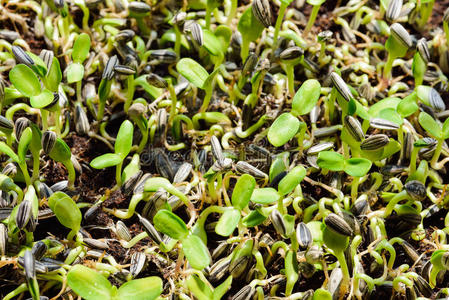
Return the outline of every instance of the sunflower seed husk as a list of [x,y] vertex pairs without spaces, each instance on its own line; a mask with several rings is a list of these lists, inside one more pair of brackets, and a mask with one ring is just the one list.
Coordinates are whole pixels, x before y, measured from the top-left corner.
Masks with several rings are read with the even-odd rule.
[[251,300],[255,294],[256,291],[255,288],[249,285],[248,285],[240,289],[236,294],[235,293],[231,299],[234,300]]
[[128,66],[124,65],[115,65],[114,67],[114,71],[119,74],[124,75],[133,75],[137,72],[134,69]]
[[417,43],[417,48],[418,52],[425,63],[428,63],[430,60],[430,53],[428,47],[427,41],[425,38],[421,38]]
[[1,30],[0,31],[0,39],[4,39],[10,42],[14,42],[15,40],[20,39],[20,35],[18,32],[5,29]]
[[140,224],[143,226],[148,235],[155,243],[160,244],[162,243],[162,239],[159,233],[154,227],[151,223],[150,221],[143,217],[138,214]]
[[184,25],[184,32],[186,33],[190,33],[191,36],[194,41],[200,46],[202,46],[204,42],[204,40],[203,31],[201,27],[196,21],[192,20],[187,20]]
[[30,201],[25,200],[20,203],[17,212],[15,219],[16,224],[19,229],[23,229],[27,224],[32,217],[32,205]]
[[318,40],[319,42],[323,42],[327,41],[331,39],[333,35],[333,32],[329,30],[326,30],[319,32],[317,36],[318,36]]
[[368,201],[364,199],[361,200],[357,201],[356,201],[351,209],[351,211],[355,216],[359,216],[363,215],[368,211],[369,207]]
[[45,131],[42,135],[42,147],[45,153],[50,154],[53,149],[56,143],[57,136],[55,132],[51,131]]
[[75,128],[77,133],[81,135],[87,135],[90,130],[90,126],[89,121],[87,115],[85,111],[81,106],[82,105],[76,105],[75,108]]
[[247,268],[250,261],[250,257],[248,256],[242,256],[232,261],[229,266],[229,271],[233,278],[238,278],[249,268]]
[[156,169],[160,175],[172,181],[173,177],[174,177],[175,173],[172,162],[165,152],[161,150],[156,152]]
[[122,191],[125,195],[130,196],[132,193],[136,185],[139,181],[142,175],[143,175],[143,171],[140,170],[133,175],[124,183],[122,187]]
[[183,11],[181,11],[174,15],[174,17],[172,19],[172,23],[177,25],[179,27],[183,26],[185,21],[187,17],[187,13]]
[[31,251],[32,250],[26,250],[23,257],[24,261],[24,262],[23,266],[25,271],[25,275],[27,280],[28,281],[35,278],[36,276],[36,266],[35,259]]
[[258,61],[258,56],[254,53],[253,52],[249,54],[244,63],[242,69],[242,75],[245,76],[249,76],[255,69],[257,65]]
[[53,0],[54,3],[57,8],[60,9],[64,8],[65,1],[63,0]]
[[433,292],[431,287],[429,284],[422,276],[418,275],[415,279],[414,277],[414,282],[415,284],[413,285],[418,293],[424,297],[430,298],[431,297]]
[[297,225],[296,231],[296,235],[299,246],[303,249],[307,249],[312,243],[312,238],[311,233],[309,229],[305,223],[301,222]]
[[146,255],[142,252],[134,252],[131,258],[130,272],[133,277],[136,277],[140,272],[144,270],[145,265],[146,261]]
[[252,10],[253,14],[263,26],[267,28],[271,26],[271,18],[272,20],[271,13],[271,9],[270,4],[268,0],[254,0],[252,6]]
[[413,199],[417,201],[420,201],[425,199],[426,195],[426,188],[423,183],[417,180],[411,180],[404,185],[404,188],[409,196]]
[[28,119],[24,117],[19,117],[15,122],[15,126],[14,124],[15,129],[15,133],[17,141],[18,140],[20,140],[22,134],[25,129],[30,126],[31,121]]
[[321,109],[319,108],[321,107],[317,105],[313,107],[309,114],[310,116],[310,121],[312,124],[316,124],[320,115]]
[[150,12],[151,10],[151,6],[150,6],[144,2],[133,1],[129,3],[128,6],[129,11],[135,14],[141,15],[142,14],[146,14]]
[[6,118],[2,116],[0,116],[0,130],[6,132],[4,133],[12,132],[14,128],[14,123]]
[[125,43],[132,40],[135,35],[135,33],[133,30],[129,29],[119,31],[115,36],[115,40],[118,42],[122,42]]
[[342,78],[336,72],[332,72],[330,76],[331,76],[331,80],[333,84],[334,87],[338,92],[345,100],[349,102],[351,100],[352,96],[351,92],[349,88]]
[[176,62],[177,58],[177,57],[176,53],[170,50],[162,49],[158,49],[156,50],[152,50],[150,54],[150,58],[156,60],[160,63],[170,64]]
[[49,50],[45,50],[45,49],[41,51],[39,57],[42,59],[46,66],[47,70],[50,70],[52,65],[54,56],[54,52]]
[[360,148],[363,150],[378,150],[384,147],[389,143],[389,139],[387,135],[381,134],[374,134],[376,135],[372,135],[367,138],[360,144]]
[[408,49],[408,48],[412,47],[412,40],[410,35],[409,34],[402,25],[398,23],[395,23],[390,26],[390,31],[391,35],[405,47]]
[[429,103],[432,108],[437,112],[440,112],[445,110],[446,109],[445,104],[442,98],[438,92],[433,88],[430,88],[429,95]]
[[93,248],[104,250],[107,250],[109,247],[107,243],[108,242],[104,242],[97,239],[89,238],[84,238],[83,241],[84,243]]
[[324,220],[324,222],[329,228],[337,233],[338,233],[345,236],[352,236],[353,232],[353,230],[345,220],[345,219],[334,213],[330,213]]
[[4,256],[6,253],[7,246],[8,240],[8,230],[4,223],[0,223],[0,252],[1,256]]
[[268,175],[257,168],[248,163],[244,161],[240,161],[235,164],[235,166],[237,171],[243,174],[249,174],[257,178],[264,178],[268,177]]
[[404,250],[404,251],[407,255],[412,261],[418,261],[419,257],[419,255],[416,251],[413,246],[406,241],[403,241],[401,245]]
[[35,64],[33,60],[31,58],[21,47],[17,46],[12,46],[11,49],[18,63],[21,63],[26,65],[29,66],[29,67],[34,65]]
[[232,167],[232,159],[228,158],[224,158],[223,160],[216,160],[212,166],[213,167],[211,167],[214,172],[222,172],[228,170]]
[[209,280],[212,282],[216,282],[221,280],[228,271],[230,266],[231,258],[227,257],[224,257],[212,265],[209,272]]
[[107,62],[102,74],[102,79],[108,80],[112,80],[112,77],[113,79],[115,73],[114,68],[118,63],[118,59],[116,55],[112,56],[112,58],[111,56]]
[[316,155],[321,152],[324,151],[331,149],[334,147],[334,143],[332,142],[322,142],[324,143],[317,144],[309,148],[307,152],[308,155]]
[[192,164],[188,163],[189,162],[184,162],[178,169],[173,179],[173,182],[174,184],[184,182],[188,177],[193,168]]
[[286,236],[286,229],[283,217],[279,211],[275,209],[270,215],[270,218],[273,225],[275,229],[280,235],[285,236]]
[[354,117],[347,115],[344,119],[344,125],[348,132],[356,141],[361,142],[365,137],[362,127],[359,121]]
[[143,193],[144,187],[146,180],[152,177],[153,176],[149,173],[144,173],[146,174],[143,174],[139,181],[135,186],[133,192],[135,194],[139,194]]
[[402,9],[403,1],[401,0],[391,0],[389,3],[386,13],[386,19],[391,22],[395,21],[400,15]]
[[93,221],[96,216],[98,211],[100,208],[100,203],[97,203],[93,205],[84,213],[84,219],[88,222],[89,222]]
[[230,248],[230,244],[229,244],[225,241],[222,242],[221,241],[213,251],[211,254],[212,259],[215,260],[219,257],[227,252]]
[[279,59],[286,61],[290,61],[298,59],[304,54],[304,52],[300,47],[296,46],[292,47],[290,47],[281,52],[279,57],[281,58]]
[[319,128],[314,131],[314,136],[317,138],[321,138],[333,135],[339,131],[339,127],[335,126],[330,126],[332,127],[323,127]]
[[144,105],[144,104],[137,102],[139,103],[134,103],[129,107],[128,111],[128,115],[132,118],[136,118],[144,115],[147,111],[147,106]]
[[212,153],[214,157],[217,161],[221,161],[225,158],[223,154],[221,144],[217,137],[214,135],[212,135],[211,140],[211,147]]
[[405,164],[410,160],[412,151],[413,149],[413,136],[411,133],[407,132],[406,133],[403,139],[403,144],[401,148],[401,152],[400,159],[401,164]]
[[129,241],[132,239],[131,233],[130,232],[126,225],[121,221],[119,219],[116,224],[116,233],[119,238],[128,242]]
[[146,75],[146,79],[148,83],[158,88],[165,89],[168,87],[168,84],[166,80],[158,75],[153,73]]
[[48,249],[47,245],[43,242],[41,241],[37,241],[33,246],[31,250],[36,260],[40,260],[46,253]]
[[379,118],[374,118],[370,120],[370,126],[377,129],[386,130],[396,130],[400,127],[397,124],[385,119]]

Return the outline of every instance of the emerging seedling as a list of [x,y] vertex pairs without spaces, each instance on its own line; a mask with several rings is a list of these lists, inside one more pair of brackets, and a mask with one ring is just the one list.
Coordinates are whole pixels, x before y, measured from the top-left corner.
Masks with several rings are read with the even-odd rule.
[[52,194],[48,200],[48,204],[50,208],[54,213],[61,224],[71,230],[67,237],[68,240],[72,240],[73,238],[78,232],[81,226],[82,216],[80,210],[74,201],[66,194],[62,192],[57,192]]

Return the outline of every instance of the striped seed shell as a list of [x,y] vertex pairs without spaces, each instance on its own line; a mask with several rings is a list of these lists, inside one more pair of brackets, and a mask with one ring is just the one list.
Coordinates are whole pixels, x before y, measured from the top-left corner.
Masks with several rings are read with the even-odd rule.
[[122,188],[122,192],[126,195],[128,196],[131,195],[136,185],[139,181],[142,175],[143,175],[143,171],[140,170],[133,175],[123,184]]
[[3,100],[5,96],[5,82],[1,76],[0,77],[0,101],[4,101]]
[[75,128],[77,133],[81,135],[87,135],[90,130],[90,124],[87,115],[85,111],[81,106],[82,105],[76,105],[75,108]]
[[150,84],[158,88],[164,89],[168,87],[168,84],[166,80],[158,75],[153,73],[146,75],[146,81]]
[[315,138],[321,138],[333,135],[339,131],[339,128],[336,126],[333,126],[329,127],[322,127],[315,130],[314,133]]
[[39,57],[42,59],[46,66],[47,70],[50,70],[52,65],[54,56],[54,52],[49,50],[48,50],[45,49],[40,52]]
[[221,280],[228,271],[230,266],[231,258],[229,257],[224,257],[213,264],[210,269],[209,274],[209,280],[212,282],[216,282]]
[[0,116],[0,130],[6,132],[12,132],[12,131],[14,128],[14,123],[3,116]]
[[170,50],[164,49],[155,49],[157,50],[152,50],[150,53],[150,58],[156,60],[160,63],[170,64],[176,62],[177,58],[177,56],[175,52]]
[[194,41],[200,46],[202,46],[204,42],[204,38],[203,31],[200,25],[195,21],[191,20],[187,20],[184,25],[184,32],[186,33],[190,33],[191,36]]
[[113,70],[119,74],[124,75],[132,75],[136,73],[135,69],[134,69],[131,67],[124,65],[115,65]]
[[4,223],[0,223],[0,252],[1,256],[4,256],[6,253],[7,246],[8,240],[8,230]]
[[229,244],[225,241],[221,241],[223,242],[218,243],[217,247],[215,248],[211,254],[211,256],[214,261],[221,256],[227,252],[230,248],[230,244]]
[[381,134],[374,134],[376,135],[372,135],[367,138],[360,144],[360,148],[363,150],[378,150],[384,147],[389,143],[389,139],[387,135]]
[[14,124],[15,130],[16,139],[19,140],[23,132],[26,128],[30,126],[31,121],[25,117],[19,117],[15,122],[15,126]]
[[355,216],[359,216],[363,215],[367,212],[369,208],[369,204],[367,200],[365,199],[361,199],[363,200],[356,201],[351,209],[351,211]]
[[144,270],[145,265],[146,261],[146,255],[142,252],[134,252],[131,258],[130,272],[133,277],[136,277],[140,272]]
[[225,158],[223,154],[221,144],[217,137],[214,135],[212,135],[210,143],[211,143],[212,154],[217,161],[221,161]]
[[20,203],[17,212],[15,219],[16,224],[19,229],[23,229],[27,224],[32,217],[32,205],[30,201],[25,200]]
[[299,246],[303,249],[307,249],[312,243],[312,236],[310,231],[306,224],[302,222],[300,222],[297,226],[296,231],[296,235]]
[[256,292],[255,288],[250,285],[246,285],[235,294],[233,296],[231,299],[234,300],[251,300],[255,294]]
[[385,119],[379,118],[374,118],[370,120],[370,126],[377,129],[386,130],[396,130],[400,127],[397,124]]
[[247,57],[243,65],[242,70],[242,75],[245,76],[249,76],[255,69],[257,65],[258,61],[258,56],[253,52],[251,52]]
[[405,47],[408,49],[412,46],[412,40],[410,35],[401,24],[397,23],[393,23],[390,27],[390,31],[391,35]]
[[332,38],[333,32],[329,30],[325,30],[318,33],[318,41],[322,42],[330,40]]
[[229,271],[233,278],[238,278],[246,271],[244,270],[248,270],[248,266],[250,261],[250,257],[248,256],[242,256],[232,261],[231,262],[229,266]]
[[151,223],[150,221],[143,217],[138,214],[140,224],[143,226],[148,235],[155,243],[160,244],[162,243],[162,239],[159,233],[154,227]]
[[312,245],[307,251],[305,254],[305,257],[308,262],[313,263],[317,263],[321,261],[324,256],[323,250],[319,246],[315,245]]
[[279,57],[281,58],[279,59],[286,61],[290,61],[298,59],[304,54],[303,50],[299,47],[297,46],[293,46],[295,47],[290,47],[281,52]]
[[135,103],[134,103],[129,107],[128,111],[128,115],[132,118],[135,118],[141,116],[143,116],[147,111],[147,106],[139,102]]
[[21,47],[17,46],[12,46],[11,49],[17,61],[18,62],[24,64],[28,66],[31,66],[35,64],[34,62],[31,58]]
[[426,188],[424,184],[417,180],[411,180],[404,185],[404,187],[408,195],[413,199],[419,201],[425,199],[426,195]]
[[65,1],[63,0],[53,0],[54,3],[57,8],[60,9],[64,8]]
[[415,279],[414,277],[414,286],[418,293],[424,297],[430,298],[431,297],[433,293],[433,289],[432,288],[429,284],[427,280],[425,280],[422,276],[418,275]]
[[193,168],[192,164],[188,163],[189,162],[184,162],[178,169],[173,179],[173,183],[180,183],[185,181],[188,177]]
[[249,174],[257,178],[264,178],[268,177],[268,175],[257,168],[248,163],[244,161],[240,161],[235,164],[235,166],[237,171],[243,174]]
[[181,27],[184,23],[187,17],[187,13],[183,11],[181,11],[174,15],[174,17],[172,19],[173,24],[175,24],[179,27]]
[[309,114],[310,118],[310,121],[312,124],[316,124],[318,120],[319,116],[321,112],[320,106],[316,105],[312,108],[312,109]]
[[55,132],[51,131],[45,131],[42,135],[42,147],[45,153],[49,154],[53,149],[56,142],[57,136]]
[[401,149],[401,163],[403,164],[409,161],[411,157],[411,155],[413,148],[413,136],[411,133],[407,132],[406,133],[403,139],[403,143]]
[[270,2],[267,0],[254,0],[252,6],[252,12],[253,14],[264,27],[268,28],[272,24],[271,19],[272,19],[271,15],[271,11]]
[[429,95],[429,103],[432,108],[437,112],[440,112],[445,110],[446,109],[445,104],[442,98],[438,92],[433,88],[430,88]]
[[131,233],[130,232],[126,225],[121,221],[119,219],[116,224],[116,233],[119,238],[128,242],[129,241],[132,239]]
[[351,92],[349,88],[345,82],[336,72],[332,72],[330,76],[331,76],[331,80],[333,84],[334,87],[345,100],[349,102],[351,100],[352,96]]
[[97,240],[99,239],[87,238],[83,238],[83,242],[87,245],[93,248],[104,250],[110,249],[109,248],[108,243],[103,241]]
[[129,29],[119,31],[115,36],[115,40],[118,42],[122,42],[125,43],[132,40],[135,35],[135,33],[133,30]]
[[37,241],[33,246],[31,250],[36,260],[40,260],[46,253],[48,249],[48,246],[42,241]]
[[402,9],[403,1],[401,0],[390,0],[386,13],[386,19],[391,22],[395,21],[400,15]]
[[212,166],[212,170],[216,172],[220,172],[228,170],[232,167],[232,159],[228,158],[224,158],[223,160],[216,160]]
[[175,174],[173,163],[166,153],[160,150],[156,152],[155,162],[157,171],[161,176],[166,178],[172,181],[173,178]]
[[279,211],[275,209],[275,211],[274,209],[270,215],[270,217],[271,221],[275,229],[280,235],[285,236],[286,236],[287,230],[284,221],[283,217]]
[[368,101],[370,102],[371,101],[374,99],[376,91],[375,90],[369,83],[363,83],[358,89],[360,95]]
[[24,259],[24,265],[25,275],[27,280],[30,280],[36,277],[36,268],[35,263],[36,265],[35,258],[32,253],[31,250],[26,250],[23,257]]
[[102,74],[102,79],[111,80],[112,80],[113,77],[115,73],[114,68],[118,63],[118,60],[117,55],[113,55],[115,56],[110,57],[108,61],[107,62]]
[[411,244],[404,240],[401,245],[404,250],[404,251],[411,260],[412,261],[418,261],[419,259],[419,255],[417,252]]
[[349,225],[345,220],[345,219],[334,213],[330,213],[324,220],[324,223],[332,230],[342,235],[347,236],[352,236],[353,232],[352,228]]
[[362,127],[359,121],[355,117],[347,115],[344,119],[344,125],[348,132],[356,141],[361,142],[365,137]]
[[430,60],[430,53],[428,47],[427,40],[424,38],[422,38],[418,40],[417,44],[417,48],[418,52],[425,63],[428,63]]
[[151,6],[150,6],[144,2],[133,1],[128,4],[128,10],[133,13],[136,14],[145,14],[150,12],[151,10]]
[[315,145],[309,148],[307,152],[308,155],[316,155],[321,152],[324,151],[332,149],[334,147],[334,143],[332,142],[324,142]]

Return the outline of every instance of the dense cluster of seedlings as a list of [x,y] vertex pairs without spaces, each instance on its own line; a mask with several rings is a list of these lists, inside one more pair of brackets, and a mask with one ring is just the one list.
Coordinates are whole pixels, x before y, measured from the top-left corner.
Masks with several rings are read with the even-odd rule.
[[449,182],[449,112],[446,108],[449,84],[449,8],[443,15],[445,1],[425,0],[272,0],[160,0],[133,1],[123,0],[0,0],[0,118],[2,165],[0,177],[0,295],[2,299],[197,299],[201,300],[308,299],[449,298],[448,278]]

